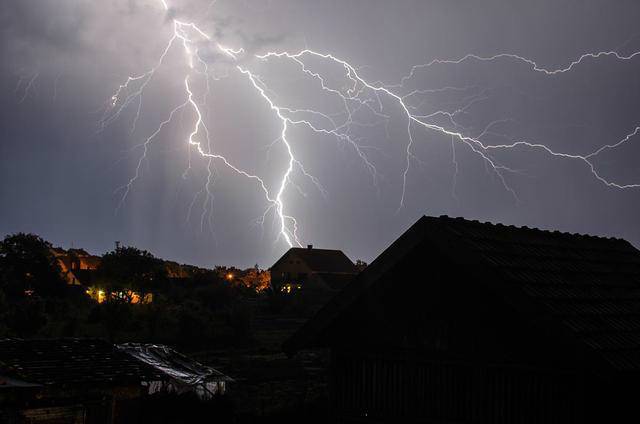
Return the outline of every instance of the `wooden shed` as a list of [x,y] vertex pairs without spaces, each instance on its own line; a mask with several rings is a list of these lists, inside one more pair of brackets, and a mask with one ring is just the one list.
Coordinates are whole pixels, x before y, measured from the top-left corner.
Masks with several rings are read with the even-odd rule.
[[164,377],[153,368],[104,341],[95,339],[45,339],[35,340],[13,339],[0,339],[0,423],[72,423],[103,424],[119,422],[139,422],[140,397],[147,395],[146,383],[160,380]]

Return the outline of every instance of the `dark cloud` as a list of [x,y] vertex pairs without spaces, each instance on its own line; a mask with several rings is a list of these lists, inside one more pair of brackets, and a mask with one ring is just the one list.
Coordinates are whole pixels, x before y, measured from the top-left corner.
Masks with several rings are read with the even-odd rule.
[[[314,107],[332,114],[340,105],[294,66],[278,59],[265,63],[251,59],[255,52],[309,47],[347,59],[372,81],[398,81],[413,65],[437,58],[459,58],[469,53],[487,56],[507,51],[531,58],[547,68],[563,67],[585,52],[619,48],[624,54],[640,50],[636,23],[640,7],[635,1],[482,1],[409,0],[247,1],[175,1],[167,14],[156,0],[117,0],[109,2],[66,0],[24,0],[0,4],[0,92],[0,233],[34,231],[58,244],[83,246],[101,253],[116,240],[138,245],[166,257],[206,265],[225,263],[266,266],[285,249],[283,242],[276,242],[277,224],[269,219],[263,229],[255,224],[266,206],[254,184],[221,167],[216,167],[212,235],[205,220],[201,231],[206,164],[184,145],[193,113],[187,110],[160,134],[142,167],[142,176],[117,214],[120,197],[112,193],[130,179],[138,162],[139,145],[184,99],[184,52],[174,48],[148,87],[137,128],[132,132],[133,107],[104,131],[99,131],[100,109],[127,75],[143,72],[154,64],[171,36],[171,18],[196,19],[218,43],[246,50],[242,64],[258,72],[283,104],[296,108]],[[377,189],[370,174],[350,145],[295,126],[289,136],[297,155],[328,191],[324,198],[309,180],[297,173],[299,191],[292,187],[286,195],[289,212],[299,218],[303,240],[320,246],[344,248],[351,257],[370,259],[421,214],[446,214],[568,231],[623,236],[640,245],[640,190],[612,190],[593,178],[585,164],[522,148],[496,154],[496,159],[514,169],[504,175],[519,197],[515,199],[475,153],[434,132],[417,129],[404,209],[399,206],[407,140],[406,123],[394,102],[383,99],[385,111],[394,117],[387,126],[361,126],[353,130],[380,171]],[[586,60],[571,72],[550,77],[530,70],[532,66],[509,59],[436,65],[416,73],[405,89],[459,88],[416,96],[414,105],[427,114],[442,109],[453,112],[474,101],[455,116],[470,134],[480,134],[493,122],[483,141],[494,144],[517,140],[543,142],[557,151],[584,154],[621,139],[639,124],[640,82],[637,77],[640,58],[625,62],[605,57]],[[233,74],[232,60],[204,43],[201,54],[218,75],[231,77],[212,83],[207,118],[217,151],[264,177],[270,187],[276,187],[283,164],[282,146],[267,147],[279,134],[279,122],[246,80]],[[637,163],[640,139],[603,153],[594,162],[601,175],[625,184],[640,181]],[[346,87],[342,67],[314,62],[334,88]],[[28,78],[39,74],[30,96],[15,88],[20,78]],[[361,111],[357,119],[371,123],[373,118]]]

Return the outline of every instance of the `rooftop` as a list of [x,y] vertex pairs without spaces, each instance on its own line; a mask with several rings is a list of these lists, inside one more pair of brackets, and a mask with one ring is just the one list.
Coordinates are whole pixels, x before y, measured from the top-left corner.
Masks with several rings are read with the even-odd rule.
[[276,267],[292,255],[294,255],[306,264],[312,271],[320,273],[340,273],[355,274],[358,272],[354,264],[341,250],[321,249],[310,247],[304,248],[290,248],[272,267]]
[[0,375],[33,384],[48,385],[75,385],[88,383],[95,384],[134,384],[139,382],[160,379],[160,374],[151,367],[141,362],[107,342],[96,339],[48,339],[28,340],[11,338],[13,339],[0,339]]
[[573,338],[585,349],[595,353],[615,370],[640,370],[640,252],[625,240],[480,222],[443,216],[439,217],[423,217],[388,248],[363,272],[328,304],[284,346],[289,350],[295,350],[309,343],[365,292],[378,281],[383,274],[410,252],[432,249],[439,252],[453,264],[477,271],[478,278],[473,284],[483,284],[512,304],[525,306],[531,320],[554,328]]

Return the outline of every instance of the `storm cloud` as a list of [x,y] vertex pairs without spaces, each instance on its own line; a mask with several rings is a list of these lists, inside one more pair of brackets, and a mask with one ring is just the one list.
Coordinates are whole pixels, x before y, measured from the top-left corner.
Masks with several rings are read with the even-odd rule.
[[[104,129],[99,122],[114,91],[131,75],[137,75],[153,67],[172,35],[172,18],[197,22],[217,43],[246,50],[241,63],[260,75],[279,102],[293,108],[313,108],[331,115],[341,106],[290,62],[255,60],[253,54],[309,48],[347,60],[369,81],[393,85],[415,65],[473,54],[486,57],[506,52],[526,57],[549,69],[565,67],[584,53],[615,50],[624,56],[640,50],[640,37],[636,31],[640,5],[632,1],[413,1],[352,0],[172,1],[167,13],[156,0],[114,0],[106,2],[63,0],[23,0],[0,4],[0,91],[0,233],[35,232],[59,245],[84,247],[98,253],[112,248],[114,240],[142,247],[162,257],[207,266],[222,264],[269,266],[286,248],[271,213],[263,225],[258,224],[267,205],[256,184],[219,165],[214,168],[213,210],[207,210],[202,192],[207,176],[207,162],[185,144],[195,115],[187,108],[158,135],[124,204],[121,189],[134,174],[141,152],[139,146],[177,106],[184,101],[185,52],[174,47],[146,89],[137,126],[132,124],[137,107],[130,108]],[[325,194],[299,172],[285,194],[287,212],[299,220],[301,241],[323,247],[343,249],[352,258],[370,260],[421,215],[450,215],[513,224],[622,237],[640,246],[640,189],[615,189],[596,179],[583,161],[550,156],[543,151],[521,147],[494,154],[497,161],[510,169],[502,173],[513,193],[474,151],[436,132],[415,128],[404,206],[400,206],[408,140],[406,119],[391,98],[380,99],[389,121],[382,126],[363,112],[353,133],[378,171],[376,179],[350,144],[294,125],[287,134],[298,159],[323,187]],[[586,155],[602,146],[618,142],[640,125],[640,56],[627,61],[605,56],[585,59],[569,72],[551,75],[533,71],[531,65],[508,57],[485,61],[471,59],[455,64],[439,64],[417,71],[400,91],[430,90],[411,100],[420,113],[454,112],[461,130],[492,145],[522,141],[541,143],[560,153]],[[202,43],[202,55],[221,80],[212,80],[206,118],[217,151],[259,176],[275,191],[286,159],[278,142],[280,123],[251,85],[212,44]],[[640,134],[618,148],[605,150],[593,161],[598,174],[621,184],[640,183]],[[346,83],[338,65],[313,63],[330,77],[326,82],[342,89]]]

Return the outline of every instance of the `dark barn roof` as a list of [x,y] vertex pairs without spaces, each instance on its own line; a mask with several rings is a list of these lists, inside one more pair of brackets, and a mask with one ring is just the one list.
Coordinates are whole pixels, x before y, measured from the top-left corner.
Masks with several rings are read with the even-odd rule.
[[60,386],[89,384],[133,384],[143,381],[159,380],[161,375],[151,367],[139,361],[105,341],[94,339],[45,339],[35,340],[13,339],[0,339],[0,375],[19,379],[31,383]]
[[597,357],[607,368],[618,371],[640,371],[640,252],[624,240],[486,223],[442,216],[443,217],[423,217],[388,248],[364,271],[285,343],[285,351],[292,352],[317,343],[333,322],[409,252],[439,251],[455,267],[468,270],[478,276],[472,283],[484,285],[527,316],[530,321],[546,326],[563,337],[573,339],[589,357]]
[[312,271],[320,273],[339,273],[356,274],[358,271],[354,264],[342,251],[338,250],[307,248],[290,248],[271,268],[278,266],[283,261],[293,254],[302,260]]

